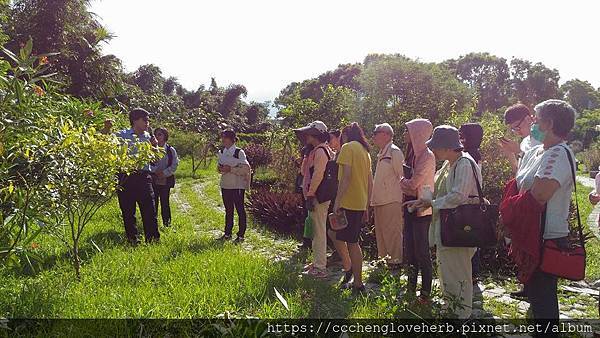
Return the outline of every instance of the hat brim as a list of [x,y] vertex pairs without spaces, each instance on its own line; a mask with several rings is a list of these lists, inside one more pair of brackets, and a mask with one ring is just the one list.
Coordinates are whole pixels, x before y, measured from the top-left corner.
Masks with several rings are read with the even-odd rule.
[[438,142],[437,142],[433,138],[429,140],[425,142],[425,143],[429,149],[450,149],[455,150],[460,149],[464,149],[464,147],[460,142],[456,144],[452,145],[442,144]]

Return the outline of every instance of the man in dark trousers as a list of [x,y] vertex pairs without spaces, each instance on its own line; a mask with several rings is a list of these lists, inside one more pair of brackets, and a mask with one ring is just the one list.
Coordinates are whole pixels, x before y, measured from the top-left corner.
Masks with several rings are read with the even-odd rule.
[[[138,232],[136,225],[136,204],[139,206],[143,224],[146,243],[157,241],[161,238],[158,229],[157,217],[155,208],[154,195],[149,163],[142,168],[128,175],[122,173],[119,178],[121,188],[118,192],[118,199],[124,223],[127,239],[131,244],[135,245],[139,243]],[[129,112],[129,119],[131,124],[131,128],[119,132],[115,135],[130,142],[130,152],[134,154],[138,151],[132,146],[135,141],[144,142],[149,142],[154,146],[158,145],[156,139],[148,133],[149,121],[149,114],[146,110],[139,108],[135,108]]]

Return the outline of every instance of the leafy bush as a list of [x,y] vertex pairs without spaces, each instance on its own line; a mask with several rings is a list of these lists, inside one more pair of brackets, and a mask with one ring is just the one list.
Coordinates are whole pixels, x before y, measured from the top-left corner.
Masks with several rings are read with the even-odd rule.
[[16,252],[28,262],[27,248],[35,236],[43,231],[52,236],[58,237],[68,248],[78,277],[80,263],[78,254],[79,240],[87,223],[99,208],[111,198],[117,187],[116,174],[120,172],[128,173],[155,159],[157,152],[153,151],[148,143],[134,145],[139,151],[134,157],[129,154],[127,143],[119,140],[113,135],[104,135],[97,131],[106,118],[115,117],[113,112],[100,108],[99,104],[79,100],[67,95],[58,94],[48,83],[53,74],[47,74],[47,55],[35,56],[31,54],[32,44],[31,39],[17,55],[3,48],[4,53],[13,64],[0,61],[0,162],[0,254],[7,264],[19,264],[12,253]]
[[247,144],[259,144],[266,145],[269,143],[271,134],[270,136],[268,133],[238,133],[237,136],[239,140],[240,144],[246,145]]
[[216,138],[209,135],[205,135],[195,132],[189,132],[178,130],[173,130],[169,136],[169,144],[175,148],[180,157],[190,157],[192,164],[192,174],[194,178],[197,171],[200,167],[206,168],[210,164],[210,160],[215,154],[217,150],[216,144],[218,142]]
[[247,209],[254,219],[259,223],[274,231],[286,234],[301,235],[303,228],[306,215],[305,209],[303,205],[303,199],[300,194],[265,190],[253,190],[248,198]]
[[284,191],[288,185],[285,181],[283,183],[275,171],[269,168],[264,167],[260,167],[254,170],[254,174],[252,180],[252,189],[265,190],[269,190]]
[[581,153],[580,152],[580,157],[585,166],[588,171],[594,171],[599,169],[600,163],[600,143],[595,143],[587,150]]
[[270,164],[273,157],[271,151],[266,147],[260,144],[249,144],[243,149],[250,164],[253,168],[257,168],[262,166],[266,166]]

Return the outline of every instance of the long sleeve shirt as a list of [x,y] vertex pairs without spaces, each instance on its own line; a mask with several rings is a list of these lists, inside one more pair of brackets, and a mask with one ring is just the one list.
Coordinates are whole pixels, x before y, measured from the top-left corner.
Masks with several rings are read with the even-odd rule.
[[[218,165],[226,165],[231,167],[231,171],[227,173],[222,173],[221,178],[220,185],[222,189],[249,189],[250,181],[250,171],[251,171],[249,163],[243,150],[234,145],[229,148],[224,149],[218,153]],[[236,149],[239,149],[238,158],[235,158],[235,153]]]
[[[474,162],[470,155],[463,153],[462,157],[452,164],[446,162],[436,175],[436,183],[435,196],[432,202],[433,214],[433,219],[429,234],[430,244],[441,245],[441,223],[439,213],[440,209],[452,209],[465,204],[474,204],[479,203],[478,195],[479,195],[475,178],[470,161]],[[481,169],[475,164],[476,174],[481,185],[482,180]],[[467,158],[471,161],[464,159]]]
[[[175,148],[165,143],[164,150],[164,156],[157,162],[151,166],[151,170],[154,174],[159,171],[162,171],[165,177],[169,177],[173,175],[177,169],[179,163],[179,159]],[[172,162],[169,167],[169,160],[168,151],[170,151],[172,158]]]
[[371,206],[381,206],[396,202],[402,203],[403,199],[402,190],[400,184],[403,174],[404,156],[401,150],[391,142],[378,153],[375,174],[373,191],[371,201]]

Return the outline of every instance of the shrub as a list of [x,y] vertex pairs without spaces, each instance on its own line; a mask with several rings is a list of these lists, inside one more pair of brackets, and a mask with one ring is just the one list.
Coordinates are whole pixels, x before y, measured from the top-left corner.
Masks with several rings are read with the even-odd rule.
[[286,182],[282,182],[278,175],[274,170],[264,167],[260,167],[255,169],[252,181],[252,189],[267,190],[284,191],[288,185]]
[[217,140],[207,135],[203,135],[196,132],[188,132],[177,130],[173,130],[169,136],[169,142],[176,150],[180,157],[190,157],[192,162],[192,176],[195,177],[197,170],[201,167],[206,168],[210,164],[210,160],[215,154],[217,150],[216,144]]
[[264,225],[270,229],[284,234],[301,235],[303,230],[304,222],[306,215],[305,209],[303,205],[303,199],[300,194],[265,190],[253,190],[248,198],[247,207],[248,211],[257,222]]
[[240,144],[244,145],[251,144],[259,144],[266,145],[269,143],[270,139],[270,135],[267,133],[238,133],[237,136],[239,140]]
[[600,143],[595,143],[587,150],[581,153],[580,152],[580,157],[585,166],[588,171],[593,171],[597,170],[600,165]]
[[272,160],[272,154],[270,150],[266,147],[262,145],[258,144],[249,144],[243,149],[250,164],[253,168],[257,168],[262,166],[266,166],[270,164]]

